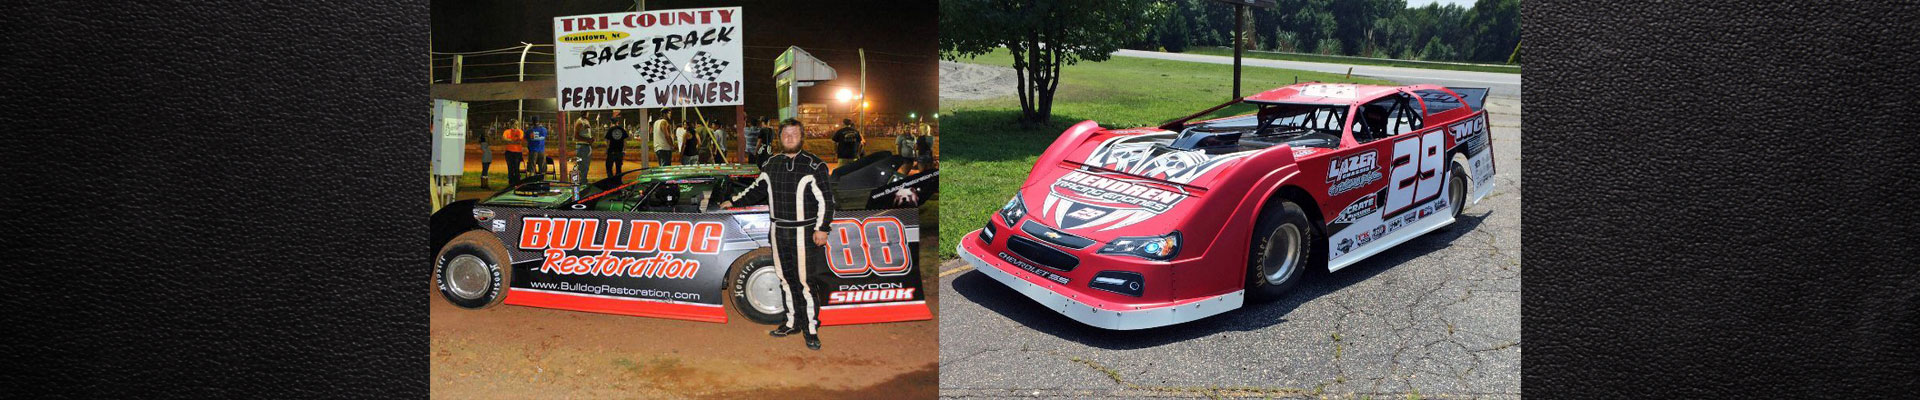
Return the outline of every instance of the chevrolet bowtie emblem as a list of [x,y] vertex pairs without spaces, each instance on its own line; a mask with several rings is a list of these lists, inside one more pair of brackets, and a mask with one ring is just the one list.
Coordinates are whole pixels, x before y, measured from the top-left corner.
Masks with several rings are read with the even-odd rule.
[[1055,232],[1048,231],[1050,232],[1044,232],[1044,235],[1052,239],[1057,239],[1061,238],[1061,235]]

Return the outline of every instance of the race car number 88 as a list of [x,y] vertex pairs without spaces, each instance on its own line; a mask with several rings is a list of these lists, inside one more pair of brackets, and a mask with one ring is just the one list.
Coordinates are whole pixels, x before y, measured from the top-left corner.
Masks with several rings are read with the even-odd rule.
[[1395,142],[1392,163],[1392,171],[1383,216],[1390,217],[1396,215],[1416,202],[1426,200],[1437,195],[1442,182],[1440,170],[1445,162],[1441,150],[1444,146],[1445,137],[1440,129],[1412,138],[1408,138]]
[[827,258],[830,269],[838,276],[845,278],[859,277],[868,275],[891,276],[903,275],[910,270],[909,251],[902,222],[892,217],[877,217],[861,221],[851,220],[837,220],[831,224],[832,233],[828,241]]

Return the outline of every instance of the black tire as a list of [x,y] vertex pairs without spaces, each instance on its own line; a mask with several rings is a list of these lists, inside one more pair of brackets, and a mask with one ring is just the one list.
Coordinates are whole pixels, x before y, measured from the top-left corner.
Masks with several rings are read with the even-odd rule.
[[491,233],[481,230],[471,230],[457,236],[441,249],[435,260],[433,283],[445,300],[457,306],[470,309],[483,309],[495,306],[504,300],[509,289],[511,258],[505,245]]
[[1466,193],[1469,188],[1466,170],[1459,164],[1455,163],[1452,167],[1448,193],[1448,199],[1451,216],[1457,219],[1462,212],[1465,206],[1465,199]]
[[1316,232],[1303,209],[1295,203],[1283,199],[1264,212],[1256,225],[1246,280],[1247,296],[1254,301],[1268,301],[1277,299],[1302,279],[1309,269],[1315,267]]
[[[777,283],[779,276],[775,264],[772,248],[761,248],[748,253],[738,258],[729,270],[727,298],[735,312],[755,323],[771,325],[784,323],[786,319],[784,299],[787,293]],[[748,297],[750,286],[754,286],[752,280],[765,279],[764,275],[756,277],[756,273],[763,274],[771,273],[775,282],[771,289],[777,292],[779,301],[769,305],[778,306],[777,311],[771,309],[762,310]],[[761,290],[765,290],[765,282],[760,283]],[[763,306],[769,304],[761,302]]]

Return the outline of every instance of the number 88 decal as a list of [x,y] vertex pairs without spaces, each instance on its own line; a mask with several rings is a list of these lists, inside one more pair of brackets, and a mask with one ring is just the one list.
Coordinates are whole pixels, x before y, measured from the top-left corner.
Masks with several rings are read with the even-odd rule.
[[851,278],[869,275],[888,276],[903,275],[910,271],[911,262],[903,224],[895,217],[877,217],[859,221],[848,219],[835,220],[832,224],[827,246],[827,258],[830,269],[839,277]]
[[1439,194],[1443,180],[1440,172],[1445,162],[1442,150],[1445,145],[1446,138],[1441,130],[1437,129],[1414,138],[1406,138],[1394,143],[1391,178],[1388,183],[1389,194],[1385,203],[1383,216],[1390,217],[1395,216],[1416,202],[1426,200]]

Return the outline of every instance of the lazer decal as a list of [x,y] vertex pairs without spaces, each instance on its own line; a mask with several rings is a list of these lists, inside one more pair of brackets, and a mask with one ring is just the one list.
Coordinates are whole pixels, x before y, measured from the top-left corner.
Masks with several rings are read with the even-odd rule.
[[1369,150],[1364,152],[1357,153],[1332,159],[1329,163],[1326,182],[1329,186],[1328,196],[1336,196],[1351,190],[1365,187],[1382,178],[1376,151]]

